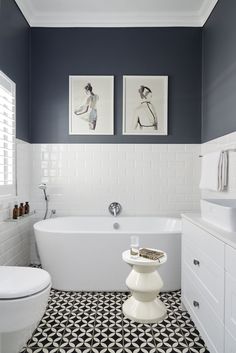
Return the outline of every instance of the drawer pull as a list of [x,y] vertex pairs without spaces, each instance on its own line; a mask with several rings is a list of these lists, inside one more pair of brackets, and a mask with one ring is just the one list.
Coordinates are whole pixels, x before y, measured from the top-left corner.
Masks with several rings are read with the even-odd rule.
[[199,308],[200,305],[198,304],[200,303],[194,300],[193,302],[193,306],[197,308]]
[[193,263],[195,266],[200,266],[200,261],[196,259],[195,260],[194,258]]

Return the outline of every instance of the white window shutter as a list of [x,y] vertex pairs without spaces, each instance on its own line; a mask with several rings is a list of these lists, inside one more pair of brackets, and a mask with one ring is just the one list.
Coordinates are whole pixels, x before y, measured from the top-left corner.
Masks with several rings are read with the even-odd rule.
[[0,72],[0,196],[11,196],[15,195],[15,115],[16,93],[16,88],[15,83],[8,78],[1,70]]

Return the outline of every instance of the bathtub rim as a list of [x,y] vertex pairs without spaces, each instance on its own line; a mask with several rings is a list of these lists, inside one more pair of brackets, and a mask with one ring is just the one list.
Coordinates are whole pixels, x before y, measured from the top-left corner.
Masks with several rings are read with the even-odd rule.
[[[96,233],[97,234],[110,234],[108,233],[117,234],[125,234],[129,233],[134,234],[141,234],[145,233],[150,234],[177,234],[182,233],[181,217],[161,216],[121,216],[112,218],[108,216],[61,216],[59,217],[51,218],[44,220],[37,221],[33,226],[34,231],[55,234],[55,233],[60,234],[85,234],[87,235]],[[66,229],[62,230],[58,229],[57,230],[53,229],[43,229],[39,226],[46,222],[58,219],[73,219],[76,218],[85,218],[83,219],[90,218],[102,218],[111,220],[115,223],[122,219],[128,219],[128,218],[132,219],[139,218],[160,219],[173,220],[177,221],[177,226],[172,230],[167,230],[161,229],[160,231],[152,230],[123,230],[118,229],[100,230],[89,230],[85,229],[73,230]]]

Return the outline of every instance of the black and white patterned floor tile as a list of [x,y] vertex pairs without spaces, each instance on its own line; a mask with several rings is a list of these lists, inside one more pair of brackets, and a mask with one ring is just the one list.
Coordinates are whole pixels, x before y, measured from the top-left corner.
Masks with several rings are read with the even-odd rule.
[[52,290],[50,296],[46,312],[37,328],[25,347],[21,351],[21,353],[209,353],[194,324],[187,313],[181,310],[181,300],[179,291],[167,293],[162,293],[160,297],[167,307],[168,314],[167,318],[158,324],[139,324],[124,317],[122,313],[122,304],[128,297],[129,293],[109,292],[67,292]]

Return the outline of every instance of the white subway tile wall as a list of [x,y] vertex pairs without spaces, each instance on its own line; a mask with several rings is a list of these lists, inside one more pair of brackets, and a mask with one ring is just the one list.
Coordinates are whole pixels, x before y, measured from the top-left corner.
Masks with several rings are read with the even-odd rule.
[[[228,187],[227,191],[221,192],[216,192],[204,190],[201,193],[202,198],[236,198],[236,152],[229,152],[229,166],[228,173],[229,171]],[[231,133],[210,141],[202,144],[201,147],[201,154],[203,155],[207,153],[223,150],[236,148],[236,132]]]
[[16,141],[17,155],[17,192],[18,196],[14,196],[0,198],[0,265],[28,265],[30,262],[30,245],[32,234],[32,229],[33,217],[26,217],[18,221],[14,222],[9,221],[12,215],[12,210],[14,203],[29,201],[30,189],[31,161],[32,160],[31,153],[31,145],[22,141],[18,140]]
[[32,169],[32,145],[18,139],[16,140],[17,154],[17,199],[22,202],[29,201],[30,201],[30,192]]
[[15,222],[2,222],[0,225],[0,266],[5,265],[23,266],[30,264],[30,246],[32,231],[32,227],[33,221],[31,217]]
[[32,169],[31,204],[41,216],[45,207],[42,191],[38,189],[38,184],[44,182],[48,184],[48,192],[50,196],[50,209],[56,209],[58,215],[108,215],[108,204],[113,201],[119,201],[123,208],[122,215],[147,215],[168,214],[179,215],[184,211],[190,211],[199,209],[200,192],[198,187],[200,174],[200,145],[175,144],[173,145],[163,144],[39,144],[33,144],[32,157],[33,164]]
[[[160,214],[178,215],[182,212],[199,210],[200,195],[204,198],[208,197],[236,198],[236,153],[231,152],[229,158],[229,186],[228,191],[220,193],[205,191],[199,192],[200,162],[199,154],[230,148],[236,148],[236,132],[235,132],[200,145],[176,144],[124,144],[120,145],[110,144],[29,144],[17,139],[17,197],[0,198],[0,265],[27,265],[30,261],[30,245],[31,247],[31,261],[37,259],[34,246],[32,225],[35,220],[42,219],[45,208],[45,204],[42,191],[38,189],[38,184],[44,182],[48,184],[48,192],[50,196],[50,209],[56,209],[58,215],[104,215],[109,214],[107,208],[110,202],[117,201],[123,205],[123,215],[155,215]],[[33,217],[25,218],[18,222],[4,222],[11,214],[11,210],[15,201],[20,202],[30,201],[31,210],[36,209],[38,218]]]

